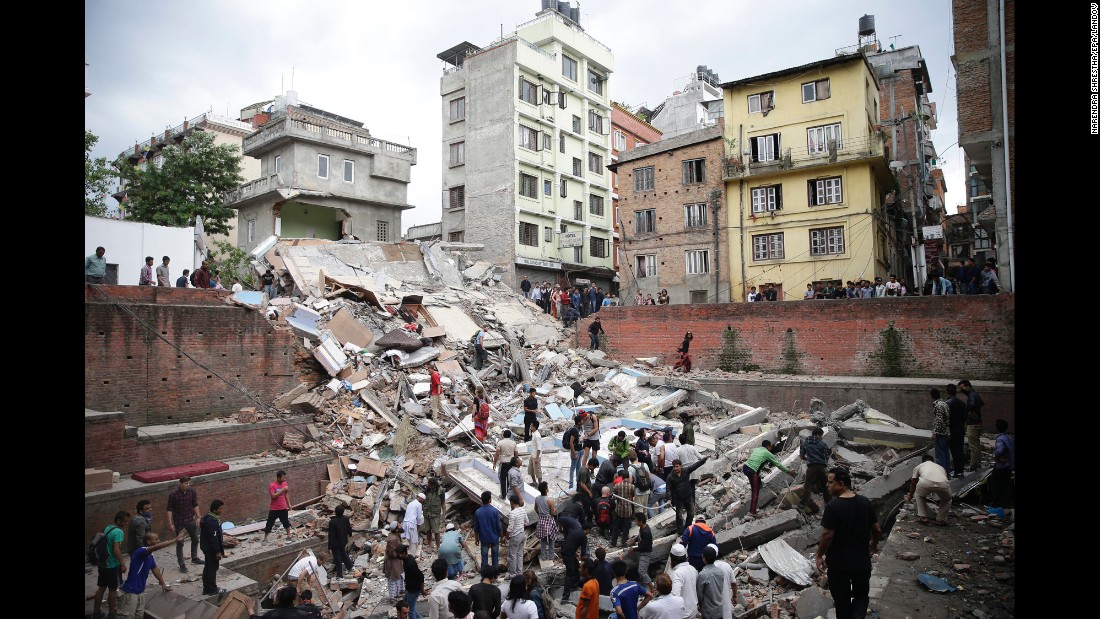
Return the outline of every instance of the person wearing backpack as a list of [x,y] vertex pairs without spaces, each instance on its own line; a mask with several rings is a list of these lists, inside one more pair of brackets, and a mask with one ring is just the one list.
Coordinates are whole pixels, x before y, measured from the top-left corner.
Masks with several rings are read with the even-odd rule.
[[614,510],[611,498],[611,487],[608,485],[603,485],[601,491],[601,496],[596,502],[594,510],[594,517],[595,523],[601,530],[605,537],[609,535],[613,522],[613,516]]
[[120,511],[115,514],[113,524],[104,528],[102,538],[96,542],[93,549],[96,554],[98,572],[97,587],[93,607],[93,619],[103,619],[101,608],[104,590],[108,592],[108,619],[115,619],[117,615],[118,591],[122,575],[126,573],[128,567],[122,562],[123,555],[121,546],[125,536],[124,531],[128,525],[131,515],[128,511]]

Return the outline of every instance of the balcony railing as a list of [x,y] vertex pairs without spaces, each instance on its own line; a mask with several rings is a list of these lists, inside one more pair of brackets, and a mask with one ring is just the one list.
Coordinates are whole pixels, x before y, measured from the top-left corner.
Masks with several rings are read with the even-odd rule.
[[884,156],[883,139],[877,134],[842,139],[840,144],[830,143],[826,149],[811,152],[808,147],[795,148],[785,148],[773,161],[751,162],[751,154],[735,153],[723,161],[723,179],[728,180],[763,174],[769,174],[785,170],[805,168],[827,165]]
[[[206,123],[213,122],[244,131],[251,131],[253,128],[251,124],[212,113],[206,112],[184,122],[168,130],[168,134],[172,140],[191,128],[202,126]],[[139,144],[133,149],[128,149],[120,154],[120,158],[141,157],[143,152],[156,150],[158,148],[168,145],[169,141],[162,133]]]
[[265,193],[279,186],[279,177],[277,174],[259,178],[241,185],[237,188],[229,191],[223,194],[223,202],[227,205],[235,204],[256,195]]
[[372,137],[367,133],[320,124],[301,117],[291,116],[282,118],[273,120],[264,125],[262,130],[245,138],[242,150],[246,152],[261,146],[290,133],[308,133],[327,139],[348,142],[380,151],[404,155],[415,155],[415,148],[382,140]]

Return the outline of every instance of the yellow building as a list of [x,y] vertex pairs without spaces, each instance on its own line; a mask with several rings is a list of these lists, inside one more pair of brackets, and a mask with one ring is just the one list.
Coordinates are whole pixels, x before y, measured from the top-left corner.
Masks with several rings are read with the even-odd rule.
[[725,155],[724,177],[727,200],[731,301],[744,301],[752,285],[762,292],[771,284],[779,293],[778,300],[802,300],[808,283],[814,287],[880,277],[885,281],[894,266],[888,262],[896,242],[896,222],[884,207],[895,200],[896,181],[888,165],[879,120],[879,91],[873,71],[862,54],[855,53],[723,84]]

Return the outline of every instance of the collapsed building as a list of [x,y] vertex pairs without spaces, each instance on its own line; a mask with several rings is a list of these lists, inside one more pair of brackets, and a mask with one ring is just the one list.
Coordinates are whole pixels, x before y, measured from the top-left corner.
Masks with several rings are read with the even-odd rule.
[[[698,470],[697,510],[716,531],[721,555],[738,568],[737,616],[806,616],[810,605],[829,605],[811,579],[820,520],[798,506],[802,481],[798,441],[820,426],[835,462],[850,468],[858,492],[872,499],[885,526],[900,512],[911,473],[930,446],[931,432],[903,423],[859,400],[835,407],[815,399],[807,411],[787,412],[731,401],[649,357],[623,362],[580,346],[576,333],[500,282],[499,269],[477,258],[480,245],[461,243],[388,244],[271,238],[252,251],[257,274],[273,267],[284,293],[270,299],[262,292],[219,293],[219,302],[253,313],[294,345],[297,383],[270,398],[254,397],[233,416],[210,422],[220,426],[226,462],[187,470],[201,485],[203,475],[254,469],[273,472],[288,462],[306,463],[322,473],[315,493],[303,483],[291,512],[292,529],[285,543],[262,543],[264,520],[255,507],[247,518],[258,521],[224,526],[234,556],[224,561],[218,583],[230,592],[219,596],[200,595],[198,573],[170,574],[177,591],[151,590],[147,613],[160,617],[247,617],[246,607],[257,601],[265,607],[295,561],[311,553],[329,563],[324,532],[336,506],[343,505],[352,521],[354,568],[346,578],[331,578],[323,567],[300,581],[299,588],[310,587],[327,617],[383,616],[389,611],[382,568],[387,522],[401,521],[407,502],[434,476],[445,490],[444,521],[454,523],[467,541],[463,556],[476,575],[480,554],[472,544],[471,518],[484,490],[492,492],[494,505],[507,517],[511,507],[500,499],[491,456],[503,429],[522,430],[522,388],[536,389],[544,438],[542,469],[555,497],[566,495],[569,457],[560,439],[578,410],[593,412],[600,418],[601,453],[619,429],[669,429],[679,436],[684,411],[697,423],[695,447],[709,460]],[[750,489],[739,468],[751,450],[767,439],[776,445],[777,458],[799,475],[792,477],[774,470],[764,473],[757,520],[746,518]],[[116,483],[134,497],[146,481],[168,488],[186,466],[130,472],[128,479],[90,486],[112,476],[110,469],[86,471],[86,492],[109,492]],[[539,561],[533,506],[538,489],[524,485],[529,532],[524,565],[534,565],[555,600],[565,577],[562,563]],[[660,565],[681,533],[673,530],[674,512],[668,505],[649,521],[654,530],[653,565]],[[493,423],[485,442],[474,437],[466,403],[479,386],[488,396]],[[235,452],[228,442],[261,425],[276,444],[252,453],[244,445]],[[431,364],[443,375],[443,415],[432,415],[428,399]],[[637,569],[630,551],[613,548],[596,527],[589,532],[589,548],[608,547],[608,561],[621,558]],[[990,473],[988,465],[951,482],[954,494],[968,493]],[[487,326],[488,363],[475,370],[471,336]],[[559,616],[573,615],[571,606],[558,607]],[[526,458],[526,443],[519,442],[519,454]]]

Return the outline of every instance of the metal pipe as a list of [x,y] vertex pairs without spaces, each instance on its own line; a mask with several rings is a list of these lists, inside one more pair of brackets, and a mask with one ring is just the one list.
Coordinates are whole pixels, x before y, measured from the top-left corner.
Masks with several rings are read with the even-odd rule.
[[[740,251],[741,275],[742,279],[741,284],[741,289],[739,293],[742,297],[742,303],[747,303],[747,294],[745,293],[746,277],[744,242],[744,179],[743,176],[739,182],[739,235],[740,239],[739,243]],[[739,148],[743,149],[743,124],[739,126]],[[745,162],[745,170],[748,171],[748,162]]]
[[1003,139],[1002,146],[1004,155],[1005,177],[1005,199],[1009,270],[1010,291],[1015,293],[1014,249],[1011,200],[1011,179],[1009,149],[1009,127],[1007,105],[1005,21],[1004,17],[1005,5],[1004,0],[999,1],[999,30],[1001,98]]
[[721,190],[715,189],[711,191],[711,199],[713,211],[713,227],[714,258],[713,262],[714,266],[714,277],[715,303],[721,302],[719,298],[720,272],[720,263],[719,232],[718,215],[720,206],[719,201],[722,196]]

